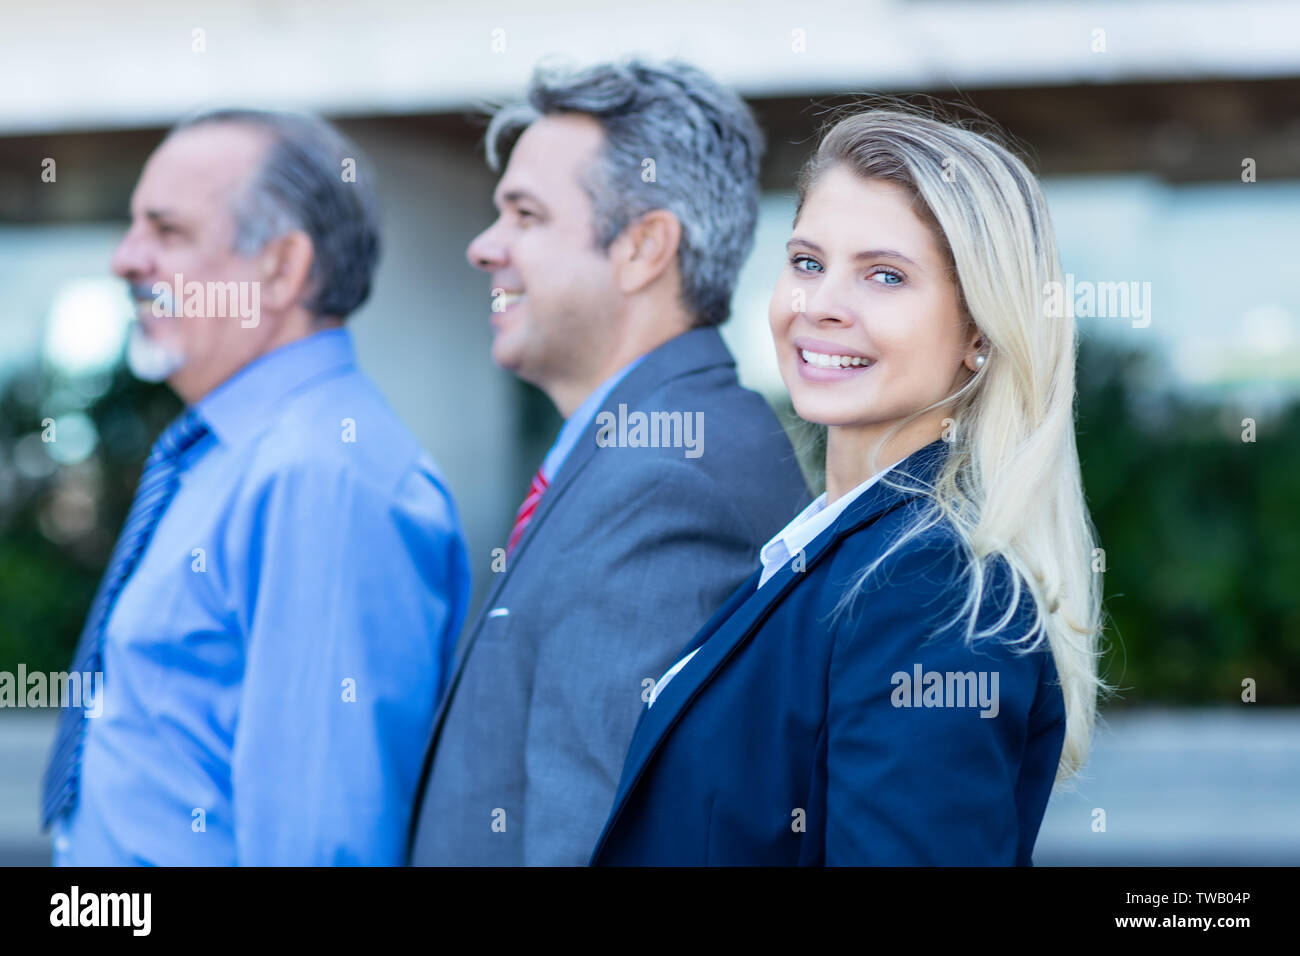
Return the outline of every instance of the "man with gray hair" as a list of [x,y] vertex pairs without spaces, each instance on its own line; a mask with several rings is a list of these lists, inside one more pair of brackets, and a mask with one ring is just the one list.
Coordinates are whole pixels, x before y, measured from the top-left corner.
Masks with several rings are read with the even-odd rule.
[[434,464],[357,366],[345,319],[367,299],[380,245],[371,171],[354,145],[326,123],[310,116],[241,110],[205,114],[176,127],[150,157],[132,197],[130,226],[111,262],[139,305],[127,359],[139,377],[168,383],[187,406],[156,442],[79,642],[73,671],[103,673],[103,715],[66,708],[45,778],[43,816],[54,831],[54,862],[75,865],[389,864],[402,862],[421,754],[468,602],[468,559],[455,506]]
[[412,822],[413,864],[585,865],[611,805],[632,731],[655,683],[695,633],[756,566],[759,547],[797,512],[807,493],[791,446],[765,400],[739,386],[733,360],[716,327],[728,318],[735,279],[753,243],[762,139],[746,104],[690,65],[631,61],[574,71],[538,68],[523,102],[497,112],[487,129],[487,157],[494,170],[509,157],[493,198],[500,215],[467,249],[470,263],[491,275],[492,359],[547,394],[566,421],[542,463],[492,569],[497,572],[486,602],[467,633],[429,745],[423,788]]

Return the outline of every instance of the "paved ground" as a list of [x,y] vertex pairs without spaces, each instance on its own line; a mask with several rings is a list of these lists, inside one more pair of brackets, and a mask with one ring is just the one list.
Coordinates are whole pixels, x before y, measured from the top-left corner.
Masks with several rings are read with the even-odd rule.
[[[1220,710],[1150,710],[1113,714],[1097,732],[1091,761],[1077,792],[1052,796],[1034,853],[1037,865],[1300,865],[1300,710],[1269,710],[1243,706]],[[52,712],[0,711],[0,865],[39,865],[49,861],[48,843],[39,833],[38,809],[39,781],[55,726]],[[1095,808],[1105,810],[1105,832],[1092,830]]]
[[[1093,755],[1077,793],[1053,795],[1040,832],[1034,858],[1037,865],[1300,865],[1300,710],[1257,709],[1251,704],[1219,710],[1155,710],[1116,714],[1095,735]],[[1092,832],[1093,809],[1105,810],[1106,832]]]
[[40,782],[48,752],[53,740],[57,714],[52,711],[0,710],[0,865],[43,865],[49,862],[49,843],[40,833],[39,809]]

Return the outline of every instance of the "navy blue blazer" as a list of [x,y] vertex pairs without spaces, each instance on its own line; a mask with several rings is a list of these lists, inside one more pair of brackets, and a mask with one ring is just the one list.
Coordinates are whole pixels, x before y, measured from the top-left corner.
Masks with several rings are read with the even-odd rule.
[[[1028,865],[1062,750],[1065,726],[1064,699],[1047,642],[1029,654],[1015,653],[1004,642],[1029,633],[1033,603],[1026,587],[1005,630],[967,646],[963,624],[944,629],[964,603],[963,558],[954,530],[941,523],[886,559],[848,613],[830,620],[847,584],[915,519],[925,499],[890,488],[882,480],[866,491],[806,548],[804,571],[790,562],[757,591],[760,573],[753,574],[683,650],[699,650],[639,718],[608,819],[591,857],[592,865]],[[1012,571],[1001,559],[987,570],[979,627],[999,621],[1011,606]],[[948,450],[939,440],[901,462],[891,476],[932,481]]]

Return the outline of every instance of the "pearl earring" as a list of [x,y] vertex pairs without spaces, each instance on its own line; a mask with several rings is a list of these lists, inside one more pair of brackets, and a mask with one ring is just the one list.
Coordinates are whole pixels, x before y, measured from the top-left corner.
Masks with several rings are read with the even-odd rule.
[[974,362],[977,370],[982,369],[986,362],[987,358],[985,354],[981,353],[976,355]]

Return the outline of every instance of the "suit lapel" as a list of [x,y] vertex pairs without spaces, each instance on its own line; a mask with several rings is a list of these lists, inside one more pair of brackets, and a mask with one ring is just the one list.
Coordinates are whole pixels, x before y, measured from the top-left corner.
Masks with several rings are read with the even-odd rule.
[[[551,485],[539,500],[537,509],[515,551],[513,563],[517,562],[559,500],[600,450],[596,443],[597,420],[602,412],[616,413],[619,403],[634,407],[642,403],[648,395],[672,379],[720,365],[734,366],[734,360],[715,328],[700,328],[684,333],[668,341],[653,351],[614,388],[591,417],[578,441],[569,453]],[[509,565],[501,577],[500,586],[509,573]]]
[[[897,490],[881,481],[869,488],[841,514],[828,531],[821,534],[805,549],[805,568],[797,571],[789,561],[764,586],[755,590],[759,578],[756,574],[701,631],[683,653],[698,646],[696,656],[668,684],[653,705],[642,713],[632,740],[610,816],[593,855],[598,853],[630,794],[656,751],[688,706],[741,645],[759,629],[771,612],[794,587],[796,583],[828,554],[839,541],[916,498],[916,494]],[[895,470],[929,483],[947,451],[944,442],[936,442],[918,451]]]

